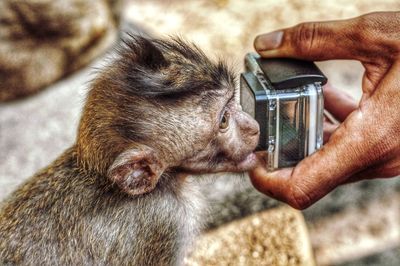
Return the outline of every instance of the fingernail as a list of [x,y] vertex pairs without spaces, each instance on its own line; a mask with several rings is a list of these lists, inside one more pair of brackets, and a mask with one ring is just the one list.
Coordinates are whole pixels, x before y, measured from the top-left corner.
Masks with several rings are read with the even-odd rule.
[[277,31],[266,34],[263,34],[256,37],[254,45],[256,50],[258,51],[262,51],[275,49],[279,47],[282,41],[283,33],[283,31]]

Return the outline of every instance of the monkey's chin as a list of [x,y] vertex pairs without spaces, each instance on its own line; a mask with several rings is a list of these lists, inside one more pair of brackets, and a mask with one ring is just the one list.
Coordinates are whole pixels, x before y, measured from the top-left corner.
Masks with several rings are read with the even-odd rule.
[[257,157],[255,153],[250,153],[243,159],[238,161],[226,158],[219,158],[217,163],[213,162],[214,163],[206,162],[202,162],[194,164],[190,164],[183,166],[177,168],[177,170],[187,174],[205,174],[209,173],[230,172],[245,172],[250,170],[256,167],[258,161]]
[[237,166],[237,171],[240,172],[248,171],[252,169],[256,166],[257,162],[257,158],[255,153],[250,153],[250,154],[246,156],[243,160],[237,163],[236,168]]
[[250,170],[254,168],[257,164],[257,158],[255,153],[249,153],[242,161],[225,160],[221,162],[213,169],[212,168],[212,172],[245,172]]

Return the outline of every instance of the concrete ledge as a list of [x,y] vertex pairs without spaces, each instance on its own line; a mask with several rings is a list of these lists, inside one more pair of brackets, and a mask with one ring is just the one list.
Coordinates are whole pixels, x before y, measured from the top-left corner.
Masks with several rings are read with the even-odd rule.
[[305,223],[301,212],[285,206],[256,214],[224,225],[201,236],[195,244],[193,250],[185,260],[185,265],[277,265],[299,265],[315,266]]

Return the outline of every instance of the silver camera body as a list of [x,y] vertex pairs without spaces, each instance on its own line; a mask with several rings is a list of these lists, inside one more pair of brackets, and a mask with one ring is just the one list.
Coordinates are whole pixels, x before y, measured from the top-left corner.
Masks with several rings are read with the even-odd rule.
[[242,109],[253,117],[260,124],[260,138],[257,150],[265,150],[267,154],[267,169],[271,171],[280,168],[295,166],[294,165],[323,146],[323,119],[324,105],[322,87],[328,80],[313,62],[284,58],[268,59],[260,58],[257,54],[250,53],[245,56],[245,72],[241,74],[240,83],[240,100]]

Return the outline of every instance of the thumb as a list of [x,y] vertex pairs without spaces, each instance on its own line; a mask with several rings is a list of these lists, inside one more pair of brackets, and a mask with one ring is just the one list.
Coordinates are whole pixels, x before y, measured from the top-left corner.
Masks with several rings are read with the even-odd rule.
[[354,41],[360,36],[359,25],[357,18],[348,20],[321,22],[314,22],[302,23],[292,27],[257,36],[254,42],[254,47],[259,54],[264,57],[290,57],[302,59],[313,60],[346,59],[359,59],[354,51],[360,49],[360,42]]

